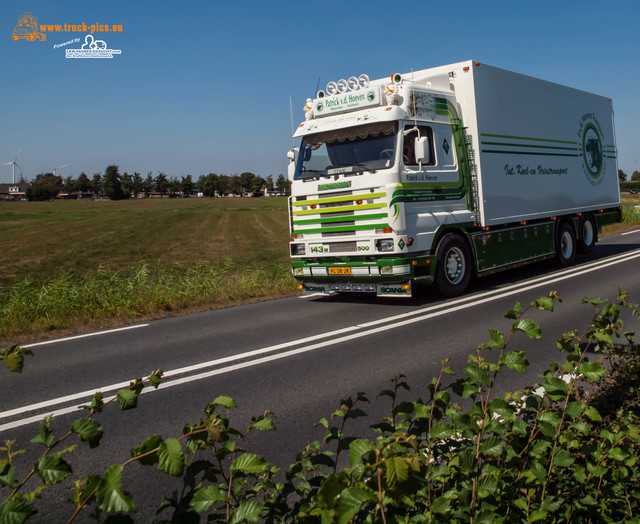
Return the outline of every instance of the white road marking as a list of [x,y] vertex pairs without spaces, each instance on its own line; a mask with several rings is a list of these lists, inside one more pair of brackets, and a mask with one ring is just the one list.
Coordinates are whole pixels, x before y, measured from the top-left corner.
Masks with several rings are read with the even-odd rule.
[[136,324],[138,325],[128,326],[101,331],[88,333],[84,334],[71,336],[63,338],[50,340],[26,345],[21,345],[22,348],[29,348],[36,347],[58,343],[73,340],[108,334],[136,329],[149,326],[149,324]]
[[[210,361],[165,372],[164,378],[173,377],[202,369],[262,355],[266,355],[261,358],[235,364],[197,374],[162,382],[158,391],[187,383],[285,358],[401,327],[501,299],[512,295],[559,282],[640,257],[640,249],[629,253],[614,256],[577,267],[568,268],[555,275],[539,277],[531,280],[503,288],[453,300],[445,303],[433,305],[414,311],[379,320],[356,325],[326,333],[262,348],[236,355]],[[83,397],[87,403],[96,391],[101,391],[103,394],[129,386],[129,381],[91,390],[14,409],[0,413],[0,419],[39,409],[63,404]],[[22,426],[42,419],[45,414],[57,416],[77,410],[79,406],[74,405],[27,418],[0,425],[0,432]],[[275,354],[267,355],[280,350],[318,340],[329,339],[314,344]],[[146,388],[143,393],[157,391],[153,388]]]
[[635,230],[619,234],[621,235],[619,236],[623,236],[631,234],[640,232],[640,228],[639,230]]

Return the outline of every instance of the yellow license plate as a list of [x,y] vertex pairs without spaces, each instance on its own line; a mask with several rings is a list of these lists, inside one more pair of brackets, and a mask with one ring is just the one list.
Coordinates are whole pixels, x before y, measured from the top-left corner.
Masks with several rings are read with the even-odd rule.
[[351,268],[349,267],[329,267],[326,272],[330,275],[351,275]]

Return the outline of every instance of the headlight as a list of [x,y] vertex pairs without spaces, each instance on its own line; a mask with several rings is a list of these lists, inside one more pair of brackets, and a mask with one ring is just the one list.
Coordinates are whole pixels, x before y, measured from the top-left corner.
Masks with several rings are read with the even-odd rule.
[[378,251],[383,252],[390,252],[394,250],[394,240],[392,239],[380,239],[376,241],[376,244]]
[[292,256],[296,256],[305,255],[306,251],[304,242],[299,244],[291,244],[290,246],[291,250],[291,254]]

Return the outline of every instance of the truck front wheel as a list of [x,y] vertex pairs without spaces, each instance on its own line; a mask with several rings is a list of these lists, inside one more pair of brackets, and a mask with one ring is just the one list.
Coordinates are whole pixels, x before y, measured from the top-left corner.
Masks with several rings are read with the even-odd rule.
[[435,284],[439,294],[445,297],[452,297],[462,294],[468,286],[471,278],[472,262],[469,248],[465,241],[458,235],[453,233],[448,233],[441,240],[436,251],[437,257],[435,276]]
[[567,267],[573,264],[576,256],[576,236],[573,228],[567,221],[560,224],[556,240],[556,252],[559,263],[562,267]]
[[580,217],[579,228],[578,251],[580,253],[587,254],[592,252],[597,241],[597,229],[593,215],[589,214],[585,214]]

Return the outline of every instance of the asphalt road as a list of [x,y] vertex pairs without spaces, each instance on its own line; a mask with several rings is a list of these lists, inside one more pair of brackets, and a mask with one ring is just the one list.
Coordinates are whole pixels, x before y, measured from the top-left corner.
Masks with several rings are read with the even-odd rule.
[[[460,372],[479,344],[488,341],[488,327],[507,332],[511,323],[502,316],[518,301],[525,306],[534,298],[555,289],[563,299],[554,313],[533,311],[530,316],[542,326],[544,339],[535,342],[519,336],[512,347],[525,350],[532,366],[525,375],[513,373],[502,377],[498,385],[501,392],[515,390],[533,383],[550,362],[560,358],[554,342],[564,331],[587,326],[593,308],[580,302],[584,296],[614,298],[617,285],[631,293],[631,299],[640,302],[640,231],[604,239],[589,256],[579,257],[573,267],[561,270],[550,264],[539,264],[476,281],[467,295],[443,302],[426,289],[410,300],[383,300],[365,297],[295,297],[156,321],[108,332],[29,345],[33,353],[21,375],[2,373],[0,404],[0,441],[15,439],[24,444],[37,433],[37,419],[55,412],[54,432],[64,434],[73,420],[77,405],[89,402],[93,392],[99,390],[107,397],[134,378],[144,376],[159,368],[166,373],[160,389],[141,396],[138,409],[126,412],[111,408],[98,416],[106,431],[99,449],[81,450],[72,461],[75,478],[92,473],[103,473],[107,465],[125,462],[131,449],[156,432],[165,438],[180,436],[184,423],[200,419],[203,407],[219,395],[234,396],[239,406],[232,418],[237,428],[245,427],[251,416],[270,410],[276,413],[277,432],[257,434],[249,439],[245,446],[275,464],[286,466],[308,441],[322,438],[322,432],[313,425],[322,417],[328,418],[343,398],[365,391],[371,402],[364,408],[372,417],[358,420],[351,430],[360,435],[373,436],[367,426],[388,414],[389,400],[375,397],[398,374],[404,374],[412,389],[405,397],[425,396],[427,382],[439,372],[441,359],[450,358],[452,366]],[[134,495],[138,512],[133,516],[136,522],[150,522],[163,497],[182,484],[136,464],[125,469],[123,487]],[[65,521],[72,513],[70,506],[61,503],[66,494],[57,487],[44,496],[61,502],[51,513],[36,515],[35,522]],[[28,453],[23,461],[27,464],[34,456]]]

